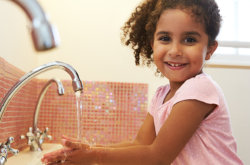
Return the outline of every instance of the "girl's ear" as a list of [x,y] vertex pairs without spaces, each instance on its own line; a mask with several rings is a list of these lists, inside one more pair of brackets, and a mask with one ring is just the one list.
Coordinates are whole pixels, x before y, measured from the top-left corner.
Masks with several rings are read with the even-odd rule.
[[213,54],[216,50],[218,46],[218,42],[216,41],[214,41],[208,48],[207,54],[206,55],[205,60],[209,60]]

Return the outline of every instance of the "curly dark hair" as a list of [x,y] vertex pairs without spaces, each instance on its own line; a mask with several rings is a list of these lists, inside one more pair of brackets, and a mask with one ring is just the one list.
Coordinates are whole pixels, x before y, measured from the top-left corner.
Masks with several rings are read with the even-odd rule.
[[207,34],[209,39],[208,44],[210,45],[214,44],[216,38],[220,30],[222,20],[218,6],[215,0],[145,0],[136,8],[129,19],[122,28],[123,34],[121,38],[122,42],[127,46],[131,46],[134,51],[135,63],[137,65],[147,65],[149,68],[153,62],[154,64],[153,55],[152,57],[153,51],[151,45],[151,41],[153,41],[154,35],[156,28],[157,23],[162,13],[163,12],[168,9],[180,9],[185,12],[189,13],[192,18],[203,25],[205,33]]

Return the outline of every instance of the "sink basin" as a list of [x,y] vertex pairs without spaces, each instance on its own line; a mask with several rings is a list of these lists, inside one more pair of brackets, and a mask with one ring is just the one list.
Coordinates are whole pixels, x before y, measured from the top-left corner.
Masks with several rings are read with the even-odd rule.
[[43,156],[43,155],[47,153],[55,150],[63,148],[61,144],[57,144],[45,143],[41,146],[43,147],[43,151],[39,152],[39,151],[34,152],[30,151],[30,148],[28,148],[20,152],[17,156],[13,156],[9,158],[8,159],[6,165],[43,165],[41,161],[41,159]]

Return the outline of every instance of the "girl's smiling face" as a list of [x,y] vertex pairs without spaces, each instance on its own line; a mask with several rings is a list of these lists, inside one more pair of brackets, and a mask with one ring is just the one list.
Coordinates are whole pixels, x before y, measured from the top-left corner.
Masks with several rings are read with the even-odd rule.
[[218,46],[217,42],[210,46],[208,46],[208,36],[205,32],[202,24],[197,22],[191,18],[189,14],[178,9],[168,9],[162,13],[158,22],[154,36],[154,40],[152,43],[153,55],[155,64],[162,74],[166,77],[172,82],[183,82],[192,77],[193,77],[202,72],[203,65],[205,60],[209,60],[211,56]]

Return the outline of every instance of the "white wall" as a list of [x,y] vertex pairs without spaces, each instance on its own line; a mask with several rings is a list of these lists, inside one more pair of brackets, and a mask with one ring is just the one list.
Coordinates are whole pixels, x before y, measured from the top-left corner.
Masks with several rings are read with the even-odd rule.
[[[40,65],[54,61],[60,61],[65,62],[73,66],[78,72],[82,80],[127,82],[145,83],[149,84],[149,101],[158,86],[168,83],[168,80],[155,77],[154,75],[155,69],[135,67],[132,49],[122,46],[120,39],[120,29],[140,0],[83,0],[38,0],[43,7],[51,16],[51,21],[57,25],[61,36],[61,46],[51,51],[40,53],[35,52],[30,37],[25,26],[27,21],[24,13],[11,2],[5,1],[0,1],[0,14],[5,16],[0,18],[1,23],[0,30],[0,56],[19,68],[26,72]],[[238,154],[246,164],[250,164],[250,124],[249,120],[250,114],[250,102],[249,97],[250,89],[248,85],[250,82],[250,70],[227,69],[205,68],[205,72],[211,75],[214,79],[221,87],[225,94],[230,110],[234,134],[238,142]],[[58,70],[54,70],[39,76],[39,78],[46,78],[57,77],[63,79],[71,79],[65,72]]]
[[13,2],[5,0],[0,0],[0,24],[1,22],[0,29],[0,56],[13,65],[17,67],[26,72],[30,71],[32,67],[33,68],[34,68],[38,66],[38,58],[39,53],[35,52],[35,50],[32,44],[31,36],[26,26],[28,22],[28,19],[23,11],[16,5]]
[[[60,61],[65,62],[73,66],[77,70],[79,75],[82,80],[102,81],[131,82],[144,83],[149,83],[149,97],[151,98],[156,88],[162,84],[168,83],[169,80],[157,78],[154,75],[156,68],[152,69],[146,68],[136,67],[134,61],[133,53],[131,49],[122,45],[120,38],[121,28],[125,22],[129,17],[135,6],[139,4],[141,0],[118,0],[110,0],[106,1],[100,0],[85,1],[75,0],[71,1],[65,0],[39,0],[40,4],[44,7],[51,17],[51,21],[57,25],[61,39],[61,46],[55,50],[39,56],[39,65],[41,65],[53,61]],[[50,78],[55,76],[63,79],[70,78],[65,72],[55,70],[43,74],[38,78]]]

